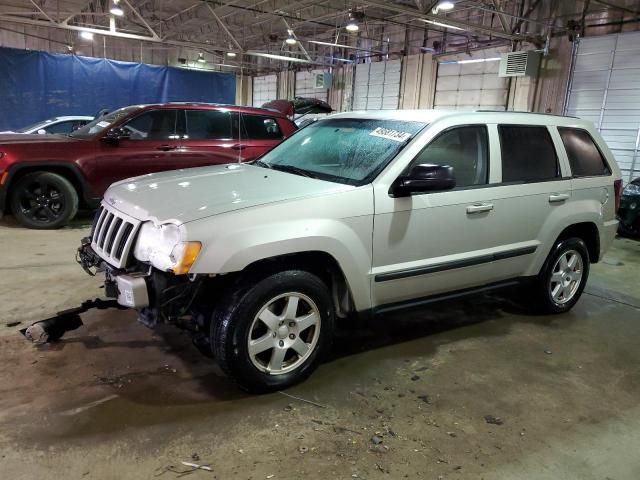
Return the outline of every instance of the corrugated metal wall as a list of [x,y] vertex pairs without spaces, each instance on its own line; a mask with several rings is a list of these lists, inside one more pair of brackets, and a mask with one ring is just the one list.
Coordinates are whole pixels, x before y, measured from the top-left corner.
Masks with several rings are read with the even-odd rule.
[[607,142],[623,173],[625,182],[640,176],[640,32],[635,32],[580,39],[577,50],[572,75],[566,113],[590,120],[595,124]]

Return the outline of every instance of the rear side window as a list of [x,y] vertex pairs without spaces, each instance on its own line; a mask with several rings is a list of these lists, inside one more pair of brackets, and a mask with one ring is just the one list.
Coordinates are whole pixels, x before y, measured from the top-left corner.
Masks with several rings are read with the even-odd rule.
[[275,118],[259,115],[242,114],[243,125],[242,136],[248,139],[263,140],[281,140],[283,135]]
[[226,111],[208,110],[186,110],[186,139],[191,140],[232,140],[232,117],[231,112]]
[[122,128],[130,135],[129,139],[133,141],[148,140],[161,140],[175,138],[177,115],[177,110],[171,109],[166,110],[153,110],[144,112],[126,123]]
[[516,182],[526,182],[550,180],[559,177],[558,161],[552,139],[546,127],[542,126],[500,125],[499,130],[502,155],[502,179],[503,183]]
[[600,151],[587,131],[579,129],[562,127],[557,127],[566,150],[573,177],[597,176],[610,175],[611,172]]
[[419,164],[447,165],[453,167],[457,187],[467,187],[488,184],[488,149],[487,130],[484,125],[473,125],[453,128],[442,133],[429,144],[410,164],[409,170]]

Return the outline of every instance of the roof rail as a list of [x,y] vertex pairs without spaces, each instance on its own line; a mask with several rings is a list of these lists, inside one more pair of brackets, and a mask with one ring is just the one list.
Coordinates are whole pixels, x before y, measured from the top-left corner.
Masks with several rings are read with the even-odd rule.
[[478,110],[474,110],[474,112],[483,113],[513,113],[522,114],[543,115],[579,119],[579,117],[575,116],[559,114],[552,113],[532,112],[523,111],[507,110],[490,110],[480,109]]

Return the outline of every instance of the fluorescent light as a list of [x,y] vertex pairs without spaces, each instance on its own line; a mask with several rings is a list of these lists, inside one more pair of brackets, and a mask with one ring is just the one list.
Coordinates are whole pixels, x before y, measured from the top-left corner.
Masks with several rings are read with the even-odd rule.
[[431,20],[423,19],[417,19],[426,23],[427,23],[442,27],[447,28],[454,30],[464,30],[466,29],[444,23],[439,22]]
[[299,58],[273,54],[257,52],[247,52],[249,55],[285,61],[303,63],[312,64],[315,63],[307,60]]
[[233,58],[234,56],[235,58],[237,54],[235,52],[231,51],[230,51],[226,53],[227,56]]
[[333,47],[350,49],[369,52],[371,53],[386,54],[386,52],[357,47],[342,44],[319,41],[309,40],[306,42],[321,45],[329,46]]
[[441,1],[436,7],[436,9],[445,11],[452,10],[454,7],[454,3],[450,1]]
[[124,11],[121,7],[116,4],[114,4],[114,6],[110,8],[110,13],[116,16],[122,16],[124,15]]
[[485,62],[500,61],[502,57],[493,57],[489,58],[480,58],[474,59],[454,60],[441,62],[439,63],[452,64],[465,64],[478,63]]
[[80,37],[87,40],[93,40],[94,36],[94,33],[89,31],[81,31],[80,33]]

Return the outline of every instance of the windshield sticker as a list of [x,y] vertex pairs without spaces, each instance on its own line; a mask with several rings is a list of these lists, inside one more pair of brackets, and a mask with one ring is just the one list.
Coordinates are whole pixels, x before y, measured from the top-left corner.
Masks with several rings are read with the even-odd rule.
[[382,127],[379,127],[372,131],[369,135],[399,142],[404,142],[410,138],[412,134]]
[[102,121],[97,123],[97,126],[104,128],[109,126],[110,124],[110,122],[106,121]]

